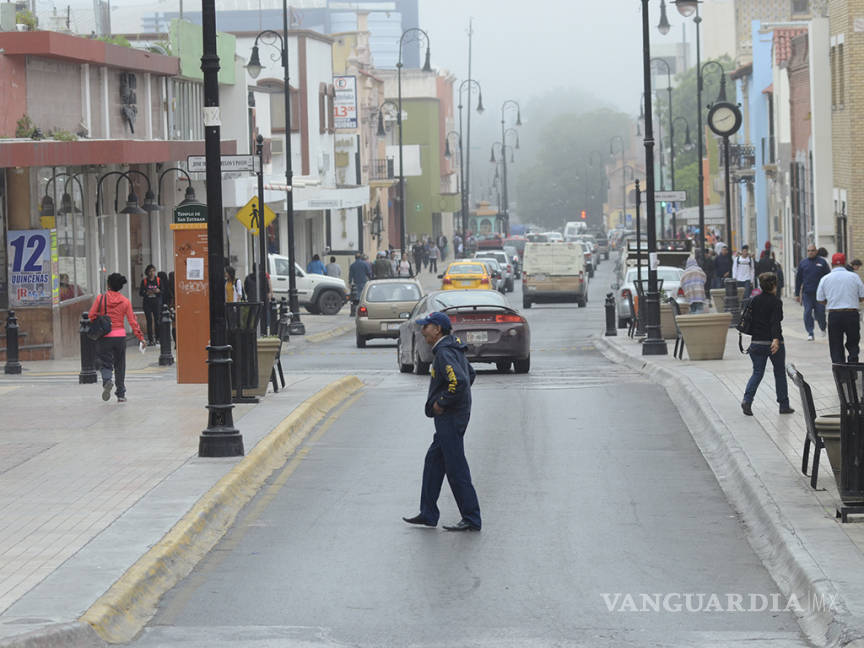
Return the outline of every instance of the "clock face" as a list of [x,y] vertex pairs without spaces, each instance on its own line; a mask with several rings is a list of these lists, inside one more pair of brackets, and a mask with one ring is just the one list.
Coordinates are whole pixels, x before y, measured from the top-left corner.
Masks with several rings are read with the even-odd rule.
[[714,132],[720,135],[730,135],[737,131],[740,124],[740,113],[735,105],[729,104],[719,104],[714,107],[709,115],[709,125]]

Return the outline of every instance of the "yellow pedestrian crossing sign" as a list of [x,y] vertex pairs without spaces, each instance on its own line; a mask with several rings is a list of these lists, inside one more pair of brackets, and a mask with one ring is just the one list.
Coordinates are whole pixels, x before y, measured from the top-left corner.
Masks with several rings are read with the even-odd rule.
[[[257,216],[253,213],[257,210],[258,196],[254,196],[236,213],[236,219],[248,230],[254,235],[258,235],[258,229]],[[276,219],[276,213],[264,203],[264,222],[265,228]]]

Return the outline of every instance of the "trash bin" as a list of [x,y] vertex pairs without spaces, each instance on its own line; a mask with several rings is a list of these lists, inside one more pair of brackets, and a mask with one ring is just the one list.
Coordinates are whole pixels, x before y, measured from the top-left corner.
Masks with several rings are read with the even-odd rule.
[[232,386],[235,391],[234,402],[243,403],[258,403],[257,397],[243,396],[243,390],[258,387],[257,332],[262,306],[261,302],[233,302],[226,304],[226,314],[229,342],[232,348],[231,354],[232,360]]
[[833,372],[840,402],[840,441],[841,445],[839,491],[842,504],[837,513],[844,523],[848,514],[864,514],[864,364],[833,364]]

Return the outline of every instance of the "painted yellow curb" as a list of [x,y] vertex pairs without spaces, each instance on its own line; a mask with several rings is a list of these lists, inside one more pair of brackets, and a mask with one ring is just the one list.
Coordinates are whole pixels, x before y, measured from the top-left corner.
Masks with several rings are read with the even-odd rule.
[[305,341],[308,343],[317,343],[336,337],[343,335],[355,329],[355,324],[351,323],[323,332],[311,335],[305,337]]
[[357,376],[346,376],[332,383],[302,403],[229,472],[212,487],[169,532],[131,567],[85,613],[79,621],[90,624],[101,638],[110,643],[123,643],[131,641],[154,615],[161,596],[183,579],[231,527],[241,509],[252,499],[273,471],[281,467],[296,448],[327,413],[363,386]]

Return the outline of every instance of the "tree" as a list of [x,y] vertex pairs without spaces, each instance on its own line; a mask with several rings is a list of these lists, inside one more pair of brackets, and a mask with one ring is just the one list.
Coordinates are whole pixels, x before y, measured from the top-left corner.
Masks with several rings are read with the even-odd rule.
[[591,221],[599,223],[607,190],[605,165],[608,161],[609,141],[614,135],[628,132],[630,119],[627,115],[610,109],[598,109],[590,112],[558,114],[547,121],[539,135],[536,162],[526,168],[522,167],[515,176],[512,191],[518,201],[521,221],[559,229],[567,221],[576,220],[583,209],[587,212]]

